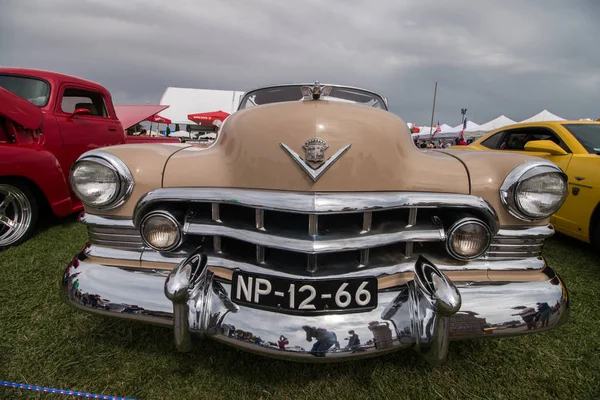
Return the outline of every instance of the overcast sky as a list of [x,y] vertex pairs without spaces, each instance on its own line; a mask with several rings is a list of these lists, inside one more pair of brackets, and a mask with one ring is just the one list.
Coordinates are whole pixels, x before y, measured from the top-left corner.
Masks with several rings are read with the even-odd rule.
[[391,110],[408,122],[426,124],[430,122],[434,83],[439,82],[435,120],[455,126],[460,123],[460,108],[467,107],[470,120],[481,123],[503,114],[518,121],[545,109],[566,118],[600,117],[600,0],[485,1],[391,0],[203,0],[0,0],[0,65],[48,69],[83,77],[103,84],[110,90],[116,103],[158,103],[162,92],[169,86],[215,89],[248,90],[261,85],[315,80],[369,88],[389,98]]

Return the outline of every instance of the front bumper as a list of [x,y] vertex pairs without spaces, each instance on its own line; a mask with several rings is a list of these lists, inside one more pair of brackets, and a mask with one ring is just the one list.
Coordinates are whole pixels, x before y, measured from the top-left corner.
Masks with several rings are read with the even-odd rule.
[[[61,286],[64,299],[75,308],[100,314],[173,327],[176,346],[183,351],[191,350],[192,336],[206,336],[241,349],[273,357],[307,361],[338,361],[378,355],[406,348],[415,348],[433,362],[443,362],[447,356],[449,342],[453,340],[511,336],[544,331],[561,325],[568,320],[569,304],[567,290],[558,275],[549,267],[528,274],[526,278],[511,278],[509,273],[499,280],[463,280],[453,282],[433,264],[421,257],[416,263],[413,278],[398,285],[378,290],[378,307],[368,312],[312,316],[290,315],[250,308],[231,301],[231,281],[214,274],[201,253],[193,254],[171,271],[146,268],[119,266],[87,256],[82,252],[66,268]],[[360,340],[360,345],[347,346],[348,331],[354,331]],[[308,340],[307,332],[312,329],[318,339]]]

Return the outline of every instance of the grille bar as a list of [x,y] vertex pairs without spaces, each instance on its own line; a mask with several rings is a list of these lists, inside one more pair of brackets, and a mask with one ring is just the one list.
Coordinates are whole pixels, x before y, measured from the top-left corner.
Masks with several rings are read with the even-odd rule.
[[[264,230],[264,209],[255,209],[255,225],[256,229],[261,231]],[[256,260],[257,264],[263,264],[265,261],[265,247],[260,245],[256,245]]]
[[[417,219],[417,209],[412,207],[409,211],[408,223],[406,227],[409,228],[413,227],[416,223]],[[405,256],[408,257],[412,256],[413,250],[413,242],[407,242],[406,245],[405,252]]]
[[106,246],[125,249],[140,250],[144,247],[140,234],[138,230],[125,224],[113,226],[109,226],[96,224],[90,224],[87,229],[90,242],[97,245]]
[[[361,234],[366,234],[371,231],[372,223],[372,212],[364,212],[363,215],[363,224]],[[369,248],[365,249],[362,249],[360,255],[360,266],[364,267],[369,265]]]
[[444,231],[432,223],[426,224],[425,223],[409,228],[399,224],[392,229],[373,231],[360,235],[356,233],[333,234],[327,235],[313,235],[290,234],[290,232],[277,230],[263,230],[249,229],[243,226],[190,222],[186,235],[211,235],[217,238],[224,236],[262,246],[303,253],[314,254],[365,249],[373,247],[382,246],[399,242],[437,242],[445,239]]
[[525,228],[504,228],[499,230],[498,234],[494,237],[488,251],[481,257],[486,260],[515,259],[530,257],[537,257],[541,255],[543,249],[544,239],[554,234],[554,229],[551,224],[550,225],[540,226]]
[[[211,212],[212,220],[216,223],[221,223],[220,216],[220,207],[219,203],[212,203],[211,206]],[[215,235],[213,237],[213,244],[215,252],[219,253],[222,251],[221,246],[221,236]],[[191,229],[190,225],[191,225],[191,222],[188,226],[190,230]]]
[[478,212],[491,228],[492,232],[497,232],[499,226],[496,211],[483,199],[473,195],[449,193],[419,192],[287,192],[281,191],[209,187],[211,188],[163,188],[154,190],[142,198],[135,209],[133,220],[137,227],[142,217],[153,204],[165,202],[172,203],[216,203],[242,205],[247,207],[295,213],[314,214],[348,213],[355,212],[379,211],[402,208],[427,208],[431,209],[444,208],[468,210]]

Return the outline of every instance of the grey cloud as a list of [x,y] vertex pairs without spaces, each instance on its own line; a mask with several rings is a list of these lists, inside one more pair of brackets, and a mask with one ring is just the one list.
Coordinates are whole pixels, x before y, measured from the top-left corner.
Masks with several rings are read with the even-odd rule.
[[600,6],[594,1],[462,1],[445,2],[422,0],[418,2],[375,0],[368,2],[353,0],[321,1],[313,0],[288,2],[260,0],[251,2],[239,0],[170,2],[158,0],[128,1],[5,0],[0,7],[0,64],[58,70],[100,82],[109,88],[117,102],[157,102],[167,86],[246,90],[265,84],[318,80],[371,88],[389,97],[392,111],[406,120],[424,124],[429,122],[434,82],[439,81],[436,121],[458,125],[462,106],[469,109],[468,117],[482,123],[503,113],[517,121],[546,108],[566,118],[600,117],[597,105],[600,77],[596,71],[600,55],[595,49],[600,27],[596,19]]

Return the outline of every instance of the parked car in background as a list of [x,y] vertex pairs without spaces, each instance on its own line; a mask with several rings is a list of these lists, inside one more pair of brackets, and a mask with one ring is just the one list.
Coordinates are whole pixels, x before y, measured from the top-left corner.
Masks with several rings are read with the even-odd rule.
[[[207,146],[193,144],[116,146],[84,153],[70,171],[74,191],[86,207],[82,219],[88,228],[89,242],[65,269],[62,284],[63,298],[79,310],[173,327],[175,346],[183,352],[191,349],[193,335],[209,337],[235,347],[269,356],[306,361],[331,361],[372,356],[406,348],[415,348],[433,362],[445,361],[450,340],[500,337],[540,332],[559,326],[568,319],[569,299],[565,285],[541,255],[544,239],[555,233],[548,219],[562,205],[567,193],[566,175],[553,163],[528,155],[443,149],[424,152],[414,146],[407,124],[388,110],[386,99],[370,90],[316,83],[281,85],[253,90],[244,94],[238,110],[223,123],[214,142]],[[544,314],[543,322],[529,321],[530,308]],[[367,346],[344,346],[344,338],[351,336]],[[89,298],[105,299],[103,306]],[[137,306],[135,313],[126,310],[132,304]],[[119,305],[117,313],[106,304]]]
[[551,221],[559,232],[593,245],[596,250],[600,251],[600,122],[582,121],[546,121],[548,122],[520,123],[504,127],[488,134],[473,142],[467,149],[486,150],[493,150],[501,152],[512,152],[533,155],[547,159],[558,165],[568,175],[569,194],[565,203],[552,217]]
[[[0,250],[20,243],[28,238],[35,228],[41,207],[47,206],[58,217],[82,210],[82,205],[69,187],[69,172],[73,163],[82,153],[97,148],[127,143],[129,139],[115,113],[110,93],[99,84],[78,78],[53,72],[18,68],[0,68]],[[178,142],[177,138],[135,138],[136,143]]]

